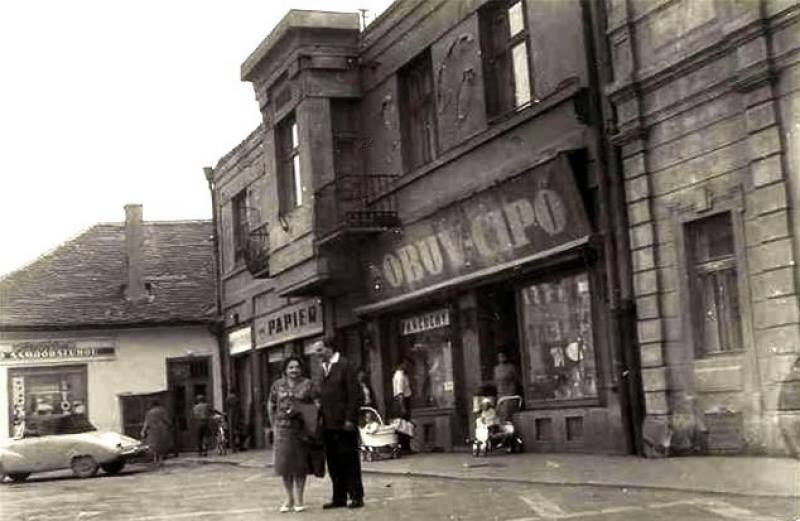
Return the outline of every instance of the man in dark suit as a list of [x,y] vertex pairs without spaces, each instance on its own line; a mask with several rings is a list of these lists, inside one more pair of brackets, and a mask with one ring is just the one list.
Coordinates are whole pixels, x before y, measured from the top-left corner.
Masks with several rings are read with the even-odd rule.
[[[350,362],[337,351],[332,340],[327,339],[316,342],[312,348],[321,361],[321,366],[316,383],[320,393],[324,443],[328,468],[333,490],[332,501],[323,505],[324,509],[343,507],[356,508],[363,507],[363,488],[359,455],[357,426],[361,397],[355,369]],[[346,503],[349,496],[350,504]]]

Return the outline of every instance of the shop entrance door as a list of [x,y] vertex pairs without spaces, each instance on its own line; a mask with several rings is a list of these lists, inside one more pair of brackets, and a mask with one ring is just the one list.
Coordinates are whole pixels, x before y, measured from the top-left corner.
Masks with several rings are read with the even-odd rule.
[[196,450],[195,431],[191,414],[195,397],[202,394],[208,403],[213,403],[211,375],[211,357],[191,357],[193,358],[174,359],[168,360],[168,391],[171,397],[173,422],[175,435],[175,447],[182,451]]

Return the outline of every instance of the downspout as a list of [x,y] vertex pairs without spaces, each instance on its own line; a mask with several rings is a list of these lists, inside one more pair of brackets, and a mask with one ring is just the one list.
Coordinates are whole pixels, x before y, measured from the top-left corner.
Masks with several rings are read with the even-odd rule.
[[628,233],[627,209],[619,150],[608,141],[608,135],[615,126],[613,109],[603,94],[603,86],[612,83],[611,57],[605,40],[606,28],[606,14],[604,2],[595,0],[583,0],[581,4],[583,9],[587,60],[591,86],[590,107],[592,123],[595,127],[596,148],[600,165],[599,188],[602,200],[605,225],[604,236],[604,245],[606,253],[606,274],[609,284],[610,324],[610,340],[615,351],[615,362],[621,365],[611,368],[616,374],[616,387],[622,409],[622,414],[626,421],[630,448],[637,454],[642,455],[642,424],[644,417],[644,401],[636,326],[636,310],[633,292],[631,260]]
[[225,407],[230,379],[230,363],[224,333],[224,321],[222,313],[221,272],[220,259],[216,187],[214,180],[214,171],[212,167],[204,167],[203,170],[211,196],[212,214],[212,237],[214,257],[215,299],[216,315],[213,327],[213,332],[217,339],[219,355],[221,376],[221,402]]

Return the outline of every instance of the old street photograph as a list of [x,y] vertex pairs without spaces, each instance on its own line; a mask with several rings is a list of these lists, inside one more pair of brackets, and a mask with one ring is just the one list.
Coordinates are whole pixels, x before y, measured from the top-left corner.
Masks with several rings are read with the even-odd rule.
[[800,521],[800,0],[116,0],[32,0],[0,4],[0,144],[0,517],[3,521],[422,520],[465,521]]

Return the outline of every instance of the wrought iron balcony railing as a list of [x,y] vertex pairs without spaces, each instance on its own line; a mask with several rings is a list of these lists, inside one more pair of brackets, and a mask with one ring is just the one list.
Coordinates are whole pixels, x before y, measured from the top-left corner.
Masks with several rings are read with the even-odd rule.
[[248,270],[254,277],[259,278],[269,277],[269,234],[268,223],[263,223],[247,230],[243,253],[244,259]]
[[399,225],[394,196],[382,196],[398,176],[382,175],[343,175],[320,187],[315,194],[316,201],[315,210],[315,227],[318,242],[323,242],[345,233],[371,233],[378,232]]

